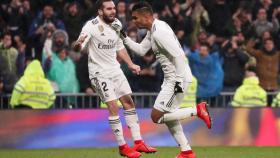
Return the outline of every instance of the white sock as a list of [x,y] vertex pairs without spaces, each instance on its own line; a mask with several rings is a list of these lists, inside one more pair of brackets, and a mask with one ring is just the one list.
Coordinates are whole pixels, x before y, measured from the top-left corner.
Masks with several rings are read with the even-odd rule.
[[138,118],[135,108],[131,108],[133,109],[125,110],[124,112],[124,116],[129,129],[130,129],[132,136],[132,137],[134,141],[137,140],[142,140],[141,134],[140,131],[139,121]]
[[122,125],[120,121],[119,116],[109,116],[109,123],[113,132],[113,135],[114,133],[116,139],[119,146],[126,144],[126,143],[124,139]]
[[158,123],[163,123],[171,121],[186,119],[186,118],[197,115],[197,111],[196,107],[190,107],[186,108],[181,108],[176,110],[176,111],[164,114],[159,120]]
[[174,138],[181,149],[181,151],[186,151],[191,150],[191,148],[186,137],[185,137],[181,123],[177,120],[175,121],[170,121],[165,123],[169,129],[170,132]]

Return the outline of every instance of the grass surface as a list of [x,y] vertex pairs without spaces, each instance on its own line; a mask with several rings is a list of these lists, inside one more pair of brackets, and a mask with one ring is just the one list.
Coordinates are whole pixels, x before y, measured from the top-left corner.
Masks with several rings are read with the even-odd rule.
[[[118,150],[115,148],[106,148],[99,149],[94,148],[90,149],[57,149],[35,150],[17,150],[13,149],[7,150],[0,150],[0,158],[122,158],[118,154]],[[280,158],[280,147],[194,147],[193,149],[196,153],[198,158]],[[178,152],[179,148],[158,148],[158,152],[154,154],[142,154],[141,158],[174,158]]]

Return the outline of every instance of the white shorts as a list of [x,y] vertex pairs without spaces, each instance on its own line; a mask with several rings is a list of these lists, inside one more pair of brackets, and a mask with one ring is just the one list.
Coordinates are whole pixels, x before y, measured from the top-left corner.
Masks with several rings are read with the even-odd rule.
[[186,87],[183,89],[184,93],[183,93],[174,94],[174,90],[175,82],[165,82],[162,84],[162,88],[157,97],[154,106],[154,108],[162,112],[172,112],[179,108],[181,106],[179,106],[182,102],[184,98],[184,94],[186,92],[188,85],[189,87],[190,82],[183,82],[183,87]]
[[115,75],[114,76],[109,78],[102,76],[97,76],[90,78],[91,82],[91,84],[96,92],[100,97],[103,102],[106,102],[118,99],[123,96],[126,95],[131,94],[132,92],[128,82],[124,74],[122,73]]

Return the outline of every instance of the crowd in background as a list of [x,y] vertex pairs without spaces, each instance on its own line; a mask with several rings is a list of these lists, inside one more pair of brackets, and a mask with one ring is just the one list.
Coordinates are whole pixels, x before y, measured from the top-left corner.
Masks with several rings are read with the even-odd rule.
[[[280,41],[279,23],[280,19],[280,0],[256,0],[252,1],[240,0],[148,0],[153,7],[155,17],[168,23],[173,29],[186,55],[193,74],[197,81],[198,86],[196,95],[199,99],[214,98],[224,91],[234,92],[242,84],[247,68],[254,67],[261,86],[266,92],[277,92],[279,83]],[[57,93],[80,93],[93,94],[88,76],[87,59],[87,52],[75,52],[71,50],[72,43],[77,39],[83,25],[88,20],[96,16],[95,0],[1,0],[0,5],[0,93],[5,94],[11,93],[16,82],[22,75],[27,64],[33,59],[38,59],[41,63],[45,74],[52,84]],[[141,66],[142,70],[139,76],[133,75],[127,68],[125,64],[121,64],[131,86],[133,92],[159,92],[163,74],[153,52],[148,52],[145,56],[141,57],[131,54],[133,61]],[[136,41],[140,42],[146,34],[146,30],[137,30],[130,17],[130,9],[137,0],[120,0],[116,2],[117,17],[122,23],[129,37]]]

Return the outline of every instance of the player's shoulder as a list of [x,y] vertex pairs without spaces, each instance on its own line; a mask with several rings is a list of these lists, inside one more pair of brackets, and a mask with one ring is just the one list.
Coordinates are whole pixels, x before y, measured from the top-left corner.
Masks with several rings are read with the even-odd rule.
[[100,22],[98,18],[96,16],[95,18],[88,20],[84,25],[84,27],[90,27],[98,25]]
[[158,36],[162,37],[162,36],[167,34],[172,33],[172,30],[169,25],[165,22],[161,20],[155,19],[154,25],[152,27],[151,32],[153,35],[154,36]]

